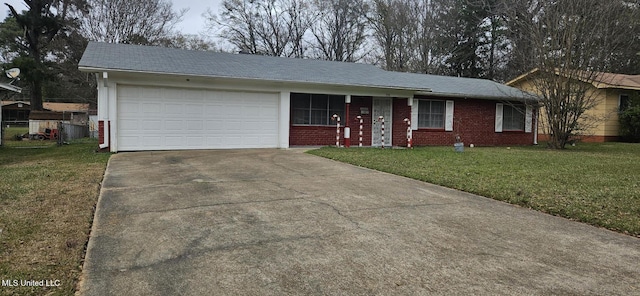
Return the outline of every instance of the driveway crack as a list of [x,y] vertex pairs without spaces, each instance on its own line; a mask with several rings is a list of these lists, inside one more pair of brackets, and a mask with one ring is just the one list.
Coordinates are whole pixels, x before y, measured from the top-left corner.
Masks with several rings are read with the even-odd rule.
[[[261,247],[270,244],[288,242],[293,242],[303,240],[325,240],[334,236],[340,235],[350,231],[351,230],[344,230],[342,231],[338,231],[324,235],[304,235],[288,237],[278,237],[270,239],[252,241],[244,243],[236,243],[224,244],[219,246],[207,248],[202,248],[198,249],[198,245],[206,238],[205,234],[193,240],[185,247],[181,253],[175,256],[161,260],[140,265],[136,264],[127,268],[117,268],[121,272],[125,272],[134,271],[151,268],[165,264],[170,264],[184,260],[192,257],[196,257],[207,253],[221,251],[234,251],[240,249],[246,249],[254,247]],[[140,257],[141,250],[137,257]]]
[[305,200],[309,202],[318,204],[326,206],[332,209],[334,212],[348,221],[357,229],[372,233],[375,233],[382,236],[389,238],[391,236],[387,234],[379,231],[378,231],[366,228],[360,222],[349,216],[345,214],[339,209],[333,205],[326,202],[308,199],[309,198],[302,198]]
[[131,213],[131,215],[138,215],[150,213],[166,213],[175,211],[179,211],[193,209],[201,208],[214,207],[230,205],[252,204],[259,203],[263,203],[278,202],[285,201],[300,200],[304,198],[285,198],[265,200],[252,201],[230,202],[225,202],[210,204],[199,205],[186,207],[176,208],[161,210],[145,211],[143,212]]

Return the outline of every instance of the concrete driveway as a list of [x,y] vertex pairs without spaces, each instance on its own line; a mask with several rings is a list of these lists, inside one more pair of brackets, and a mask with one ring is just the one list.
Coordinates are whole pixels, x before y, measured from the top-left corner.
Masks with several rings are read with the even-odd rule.
[[640,239],[524,209],[481,197],[401,177],[344,164],[305,154],[298,150],[229,150],[225,151],[195,151],[122,153],[113,156],[109,162],[98,205],[80,287],[82,295],[370,295],[469,294],[518,295],[640,295]]

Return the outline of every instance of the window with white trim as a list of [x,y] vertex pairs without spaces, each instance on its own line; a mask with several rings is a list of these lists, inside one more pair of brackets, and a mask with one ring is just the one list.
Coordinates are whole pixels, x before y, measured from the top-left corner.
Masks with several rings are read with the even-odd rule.
[[420,100],[418,106],[418,128],[432,128],[441,129],[445,127],[445,101],[439,100]]
[[337,95],[315,94],[291,93],[292,124],[299,125],[333,125],[336,123],[332,121],[332,117],[335,113],[342,118],[344,118],[344,111],[345,97]]
[[509,105],[505,104],[503,107],[503,130],[512,131],[523,131],[525,128],[525,111],[524,106],[514,105]]

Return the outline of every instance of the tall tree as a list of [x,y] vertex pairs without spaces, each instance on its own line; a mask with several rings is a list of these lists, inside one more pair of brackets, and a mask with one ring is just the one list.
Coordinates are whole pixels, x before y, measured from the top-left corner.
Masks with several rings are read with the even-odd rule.
[[244,53],[268,55],[273,56],[304,57],[306,50],[304,44],[304,36],[313,22],[313,15],[306,0],[224,0],[221,4],[221,10],[219,14],[208,11],[208,24],[211,30],[219,32],[219,37],[224,38]]
[[315,51],[314,56],[317,58],[327,60],[352,62],[359,61],[365,54],[363,46],[366,40],[367,18],[367,14],[369,10],[369,6],[367,2],[363,0],[314,0],[314,5],[319,15],[317,22],[311,28],[314,37],[312,43]]
[[395,71],[409,71],[413,70],[412,64],[416,57],[416,49],[419,29],[423,20],[416,15],[418,5],[418,1],[414,0],[373,0],[373,10],[369,19],[369,25],[372,30],[372,36],[375,44],[378,46],[381,53],[379,57],[383,63],[383,69]]
[[[633,4],[624,0],[601,1],[597,0],[566,0],[548,1],[528,0],[512,6],[508,16],[511,28],[517,37],[513,39],[516,57],[524,68],[518,69],[523,73],[533,68],[538,69],[537,75],[531,81],[537,93],[541,96],[541,103],[544,108],[544,119],[546,132],[550,135],[549,148],[563,149],[567,142],[599,118],[585,118],[585,112],[600,103],[595,93],[590,91],[593,81],[606,79],[601,73],[612,70],[612,53],[627,51],[635,46],[635,38],[628,37],[628,27],[623,20],[638,19],[637,10],[621,9]],[[621,10],[627,13],[621,15]]]
[[478,40],[479,46],[476,51],[482,71],[480,77],[493,80],[504,81],[512,77],[503,74],[508,60],[508,51],[510,47],[510,42],[508,38],[508,27],[505,18],[505,6],[506,0],[474,0],[479,10],[484,12],[484,19],[479,21],[480,35]]
[[43,110],[42,95],[42,87],[43,83],[47,77],[48,72],[45,66],[45,60],[47,52],[45,49],[59,32],[63,26],[63,22],[61,17],[54,14],[51,9],[54,0],[25,0],[28,10],[19,14],[12,5],[6,4],[9,8],[17,24],[24,32],[23,36],[17,39],[18,45],[27,54],[18,56],[14,61],[14,64],[20,67],[24,72],[24,79],[30,84],[31,92],[30,104],[31,110]]
[[485,35],[482,25],[488,14],[482,2],[472,0],[462,1],[450,0],[446,13],[447,29],[443,31],[444,35],[452,50],[450,54],[445,61],[449,70],[448,74],[456,76],[477,78],[483,76],[482,62],[477,51],[482,45],[481,40]]
[[86,0],[61,0],[54,1],[52,7],[60,17],[63,23],[63,27],[51,42],[48,55],[50,60],[49,68],[55,76],[44,84],[43,95],[48,99],[62,99],[66,101],[72,101],[87,102],[91,103],[92,108],[96,108],[95,93],[95,80],[90,78],[89,74],[78,71],[78,64],[84,52],[88,41],[82,34],[80,30],[80,21],[76,16],[87,12],[88,8]]
[[447,0],[374,0],[372,13],[369,20],[373,42],[378,47],[378,57],[382,62],[384,68],[388,70],[435,74],[443,73],[445,58],[451,53],[451,47],[446,44],[441,36],[447,30],[444,25],[448,17],[445,11]]
[[155,45],[172,35],[174,26],[180,21],[185,11],[174,11],[170,0],[87,0],[89,9],[80,13],[77,18],[81,20],[80,27],[83,35],[90,40],[113,43],[126,43],[148,45]]
[[446,43],[445,34],[447,30],[446,22],[449,17],[446,12],[448,0],[418,0],[417,11],[417,19],[421,21],[417,31],[417,38],[415,41],[417,45],[416,60],[414,71],[419,73],[434,74],[446,74],[445,63],[446,59],[451,51],[451,47]]

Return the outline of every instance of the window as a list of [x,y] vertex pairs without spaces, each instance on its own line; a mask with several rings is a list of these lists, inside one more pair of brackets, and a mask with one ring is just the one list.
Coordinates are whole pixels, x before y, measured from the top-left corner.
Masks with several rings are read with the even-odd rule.
[[630,107],[630,96],[626,94],[621,94],[619,97],[619,111],[622,112],[626,110]]
[[524,108],[520,106],[505,105],[503,107],[503,130],[515,130],[520,131],[524,130],[525,125],[525,121]]
[[332,121],[332,117],[335,113],[343,119],[344,117],[344,96],[317,94],[313,94],[291,93],[292,123],[299,125],[332,125],[336,123]]
[[435,128],[440,129],[444,128],[445,124],[445,101],[427,100],[420,100],[418,106],[418,128]]

